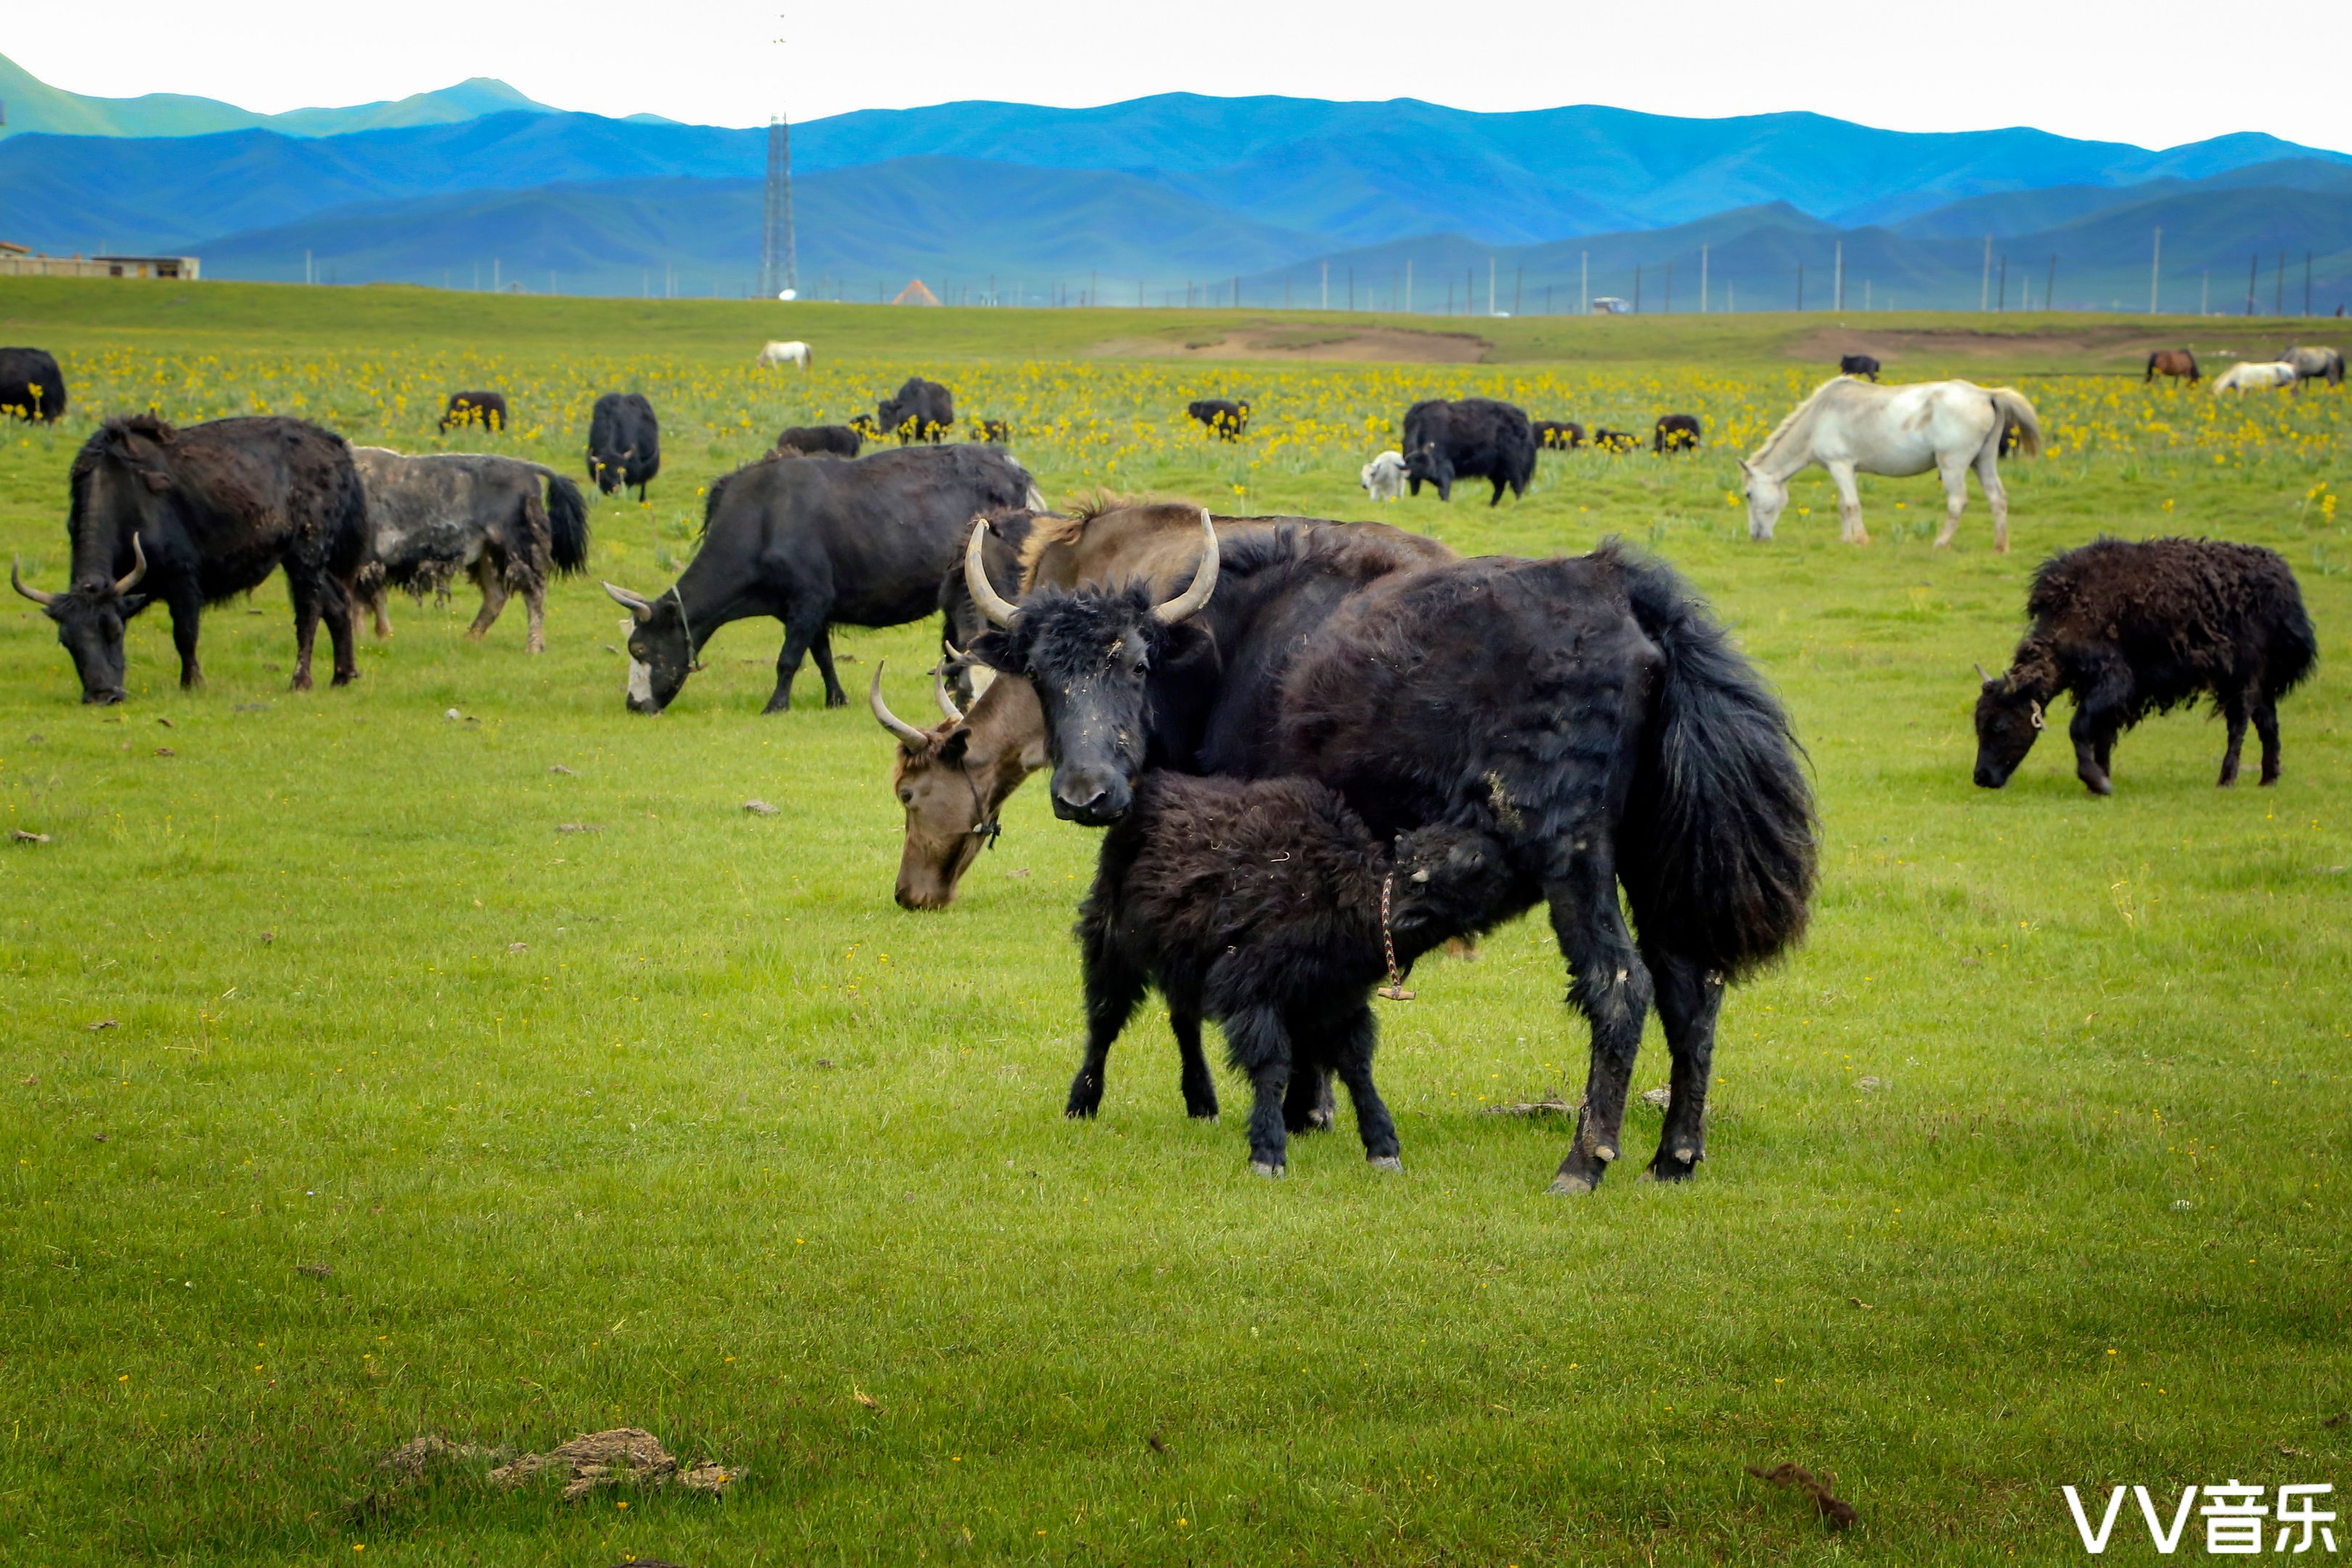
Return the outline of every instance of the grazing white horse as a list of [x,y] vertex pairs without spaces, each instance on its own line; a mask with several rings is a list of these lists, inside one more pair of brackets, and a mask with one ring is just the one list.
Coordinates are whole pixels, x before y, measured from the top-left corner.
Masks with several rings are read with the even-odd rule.
[[1404,491],[1407,477],[1406,464],[1401,453],[1390,449],[1380,454],[1361,468],[1359,481],[1374,502],[1384,502],[1397,500]]
[[771,342],[765,344],[759,357],[758,363],[762,368],[770,368],[791,363],[806,371],[814,362],[811,346],[802,341],[786,342]]
[[1964,381],[1885,386],[1842,374],[1822,384],[1784,419],[1751,458],[1741,460],[1751,538],[1768,542],[1787,501],[1787,480],[1815,462],[1825,468],[1839,493],[1843,542],[1867,544],[1855,479],[1858,471],[1900,478],[1937,470],[1947,495],[1947,521],[1934,543],[1948,545],[1965,506],[1967,471],[1973,466],[1993,517],[1995,550],[2007,551],[2007,498],[1996,468],[2003,429],[2016,426],[2020,451],[2036,456],[2042,443],[2037,416],[2029,400],[2011,388],[1984,388]]
[[2242,395],[2248,390],[2265,390],[2297,384],[2298,374],[2295,364],[2283,361],[2274,363],[2244,362],[2231,365],[2213,380],[2210,390],[2217,395],[2226,391]]

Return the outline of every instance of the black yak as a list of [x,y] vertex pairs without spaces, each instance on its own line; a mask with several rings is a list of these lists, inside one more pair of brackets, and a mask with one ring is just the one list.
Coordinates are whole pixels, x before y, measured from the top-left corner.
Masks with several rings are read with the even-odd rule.
[[975,438],[982,443],[1002,446],[1008,444],[1010,439],[1009,421],[984,417],[977,421]]
[[1403,451],[1411,492],[1417,497],[1424,480],[1436,486],[1441,500],[1448,500],[1455,479],[1486,478],[1494,487],[1489,507],[1497,505],[1507,489],[1522,498],[1535,472],[1537,445],[1526,413],[1507,403],[1475,397],[1451,401],[1437,399],[1419,401],[1408,409],[1403,425]]
[[472,577],[481,594],[481,606],[467,636],[479,640],[496,622],[511,593],[521,594],[527,607],[526,653],[544,651],[544,593],[550,577],[577,574],[585,564],[589,535],[587,502],[573,481],[543,465],[496,455],[443,454],[407,456],[383,447],[354,447],[353,459],[367,497],[369,551],[353,584],[355,608],[373,612],[378,637],[391,636],[385,600],[389,589],[401,588],[419,598],[428,590],[446,595],[450,581],[461,573]]
[[1251,414],[1251,405],[1248,401],[1216,398],[1192,401],[1187,406],[1188,416],[1206,428],[1209,433],[1227,441],[1237,441],[1245,432]]
[[1332,1070],[1349,1090],[1367,1158],[1376,1168],[1401,1169],[1395,1127],[1373,1084],[1370,993],[1385,973],[1393,980],[1439,942],[1485,929],[1530,901],[1498,844],[1479,831],[1441,824],[1401,836],[1390,852],[1331,789],[1302,778],[1249,782],[1153,772],[1140,782],[1132,809],[1105,836],[1094,884],[1077,921],[1088,1028],[1086,1057],[1071,1086],[1065,1114],[1092,1118],[1101,1103],[1108,1053],[1150,984],[1161,991],[1183,1059],[1181,1087],[1191,1115],[1214,1118],[1219,1107],[1201,1049],[1201,1019],[1220,1024],[1231,1062],[1255,1091],[1247,1137],[1253,1169],[1268,1176],[1284,1173],[1286,1131],[1306,1130],[1290,1082]]
[[1882,367],[1878,360],[1870,354],[1850,354],[1840,357],[1839,374],[1864,377],[1874,382],[1879,381]]
[[956,421],[951,395],[945,386],[918,376],[909,376],[894,396],[877,403],[877,424],[880,431],[896,434],[901,446],[920,440],[937,445]]
[[1638,438],[1633,433],[1596,426],[1591,433],[1591,444],[1595,450],[1614,454],[1629,453],[1638,448]]
[[446,410],[437,428],[445,434],[456,427],[477,426],[492,433],[503,432],[509,426],[508,405],[502,394],[495,391],[479,390],[453,393],[448,397]]
[[840,425],[784,427],[776,437],[772,450],[784,456],[813,456],[822,455],[856,458],[862,449],[863,439],[857,430]]
[[755,616],[774,616],[785,625],[775,687],[763,712],[788,710],[793,682],[803,658],[813,654],[831,707],[848,700],[835,673],[829,625],[895,626],[922,618],[937,610],[941,576],[954,564],[974,515],[1034,503],[1034,487],[1026,471],[1002,452],[971,446],[887,450],[847,462],[762,459],[719,479],[709,489],[698,552],[673,585],[651,599],[606,583],[605,590],[632,614],[626,702],[632,712],[658,713],[677,696],[708,639],[725,623]]
[[658,474],[661,459],[658,420],[649,401],[641,394],[604,394],[593,406],[587,448],[587,472],[602,494],[611,494],[635,485],[643,502],[646,485]]
[[1574,421],[1557,421],[1531,420],[1531,430],[1539,449],[1562,450],[1575,449],[1584,444],[1586,437],[1583,426]]
[[310,689],[312,644],[322,614],[331,630],[338,687],[356,679],[348,590],[366,550],[366,503],[349,448],[341,437],[311,423],[283,416],[236,417],[176,428],[152,415],[110,419],[84,443],[69,471],[71,585],[62,594],[30,589],[11,567],[16,591],[43,606],[79,672],[85,703],[124,700],[124,622],[159,598],[169,606],[184,689],[203,683],[196,654],[203,607],[252,590],[282,564],[295,615],[298,652],[292,689]]
[[1623,1106],[1644,1017],[1654,1003],[1673,1057],[1673,1102],[1650,1173],[1664,1180],[1688,1177],[1704,1156],[1704,1109],[1723,986],[1786,952],[1806,927],[1817,859],[1811,796],[1784,710],[1694,594],[1671,570],[1607,542],[1588,557],[1538,562],[1496,557],[1422,566],[1334,584],[1291,536],[1321,531],[1276,529],[1231,547],[1240,580],[1221,587],[1222,552],[1208,536],[1193,582],[1171,603],[1138,585],[1034,594],[1013,605],[974,581],[974,598],[1000,626],[971,650],[1002,672],[1029,676],[1042,703],[1057,815],[1104,825],[1123,817],[1147,763],[1248,776],[1305,775],[1334,787],[1379,836],[1442,821],[1494,834],[1516,870],[1548,903],[1576,1002],[1591,1025],[1591,1071],[1575,1142],[1552,1184],[1559,1194],[1591,1191],[1618,1155]]
[[2079,779],[2095,795],[2112,794],[2111,752],[2117,735],[2147,716],[2208,698],[2227,721],[2227,743],[2218,783],[2228,787],[2237,780],[2243,733],[2250,717],[2263,746],[2261,783],[2271,785],[2281,776],[2276,702],[2311,672],[2318,647],[2295,580],[2284,558],[2268,549],[2235,543],[2169,537],[2137,542],[2105,538],[2049,558],[2033,575],[2026,606],[2033,622],[2001,676],[1985,675],[1974,718],[1979,743],[1973,781],[1987,789],[2003,786],[2045,727],[2047,708],[2062,691],[2075,700],[2070,727]]
[[45,350],[26,347],[0,347],[0,416],[12,416],[27,421],[54,422],[67,412],[68,394],[62,373],[54,356]]
[[1654,429],[1654,453],[1660,455],[1696,450],[1701,444],[1701,425],[1696,417],[1686,414],[1671,414],[1660,416]]

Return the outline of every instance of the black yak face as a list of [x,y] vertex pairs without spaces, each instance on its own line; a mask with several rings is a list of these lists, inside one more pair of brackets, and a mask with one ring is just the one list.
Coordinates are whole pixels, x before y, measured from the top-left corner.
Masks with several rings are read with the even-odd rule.
[[1051,796],[1056,816],[1091,826],[1118,822],[1132,805],[1134,784],[1147,764],[1155,711],[1166,701],[1160,684],[1208,674],[1215,646],[1206,631],[1186,623],[1167,623],[1155,613],[1154,595],[1146,584],[1120,588],[1045,591],[1024,602],[1013,626],[976,638],[971,655],[1005,675],[1027,677],[1038,698],[1045,720],[1047,757],[1054,769]]
[[651,601],[607,583],[606,592],[632,614],[626,629],[629,667],[625,694],[626,706],[631,712],[657,715],[673,700],[696,666],[683,606],[674,591]]
[[55,625],[59,643],[68,651],[83,686],[84,703],[109,706],[125,701],[125,622],[147,603],[142,595],[116,594],[110,583],[93,585],[82,584],[54,597],[43,609]]
[[1996,789],[2003,786],[2034,744],[2045,722],[2042,702],[2029,690],[2021,689],[2010,676],[1986,679],[1976,708],[1975,721],[1979,745],[1973,778],[1977,786]]
[[1410,479],[1436,483],[1451,479],[1450,465],[1445,464],[1434,447],[1425,445],[1414,448],[1405,455],[1406,476]]
[[1420,950],[1490,924],[1528,900],[1499,841],[1485,832],[1439,823],[1413,830],[1397,839],[1392,877],[1390,922],[1400,944]]

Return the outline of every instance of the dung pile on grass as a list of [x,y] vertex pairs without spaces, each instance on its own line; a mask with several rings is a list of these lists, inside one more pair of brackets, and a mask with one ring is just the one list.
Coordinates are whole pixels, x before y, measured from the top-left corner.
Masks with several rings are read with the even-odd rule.
[[378,1465],[393,1479],[349,1505],[345,1513],[355,1526],[379,1521],[438,1475],[452,1475],[509,1491],[550,1472],[563,1479],[562,1499],[574,1501],[604,1487],[653,1489],[672,1487],[713,1497],[741,1478],[743,1471],[709,1457],[685,1466],[651,1433],[639,1428],[621,1428],[580,1436],[544,1453],[515,1454],[512,1449],[460,1442],[437,1434],[425,1434],[389,1452]]

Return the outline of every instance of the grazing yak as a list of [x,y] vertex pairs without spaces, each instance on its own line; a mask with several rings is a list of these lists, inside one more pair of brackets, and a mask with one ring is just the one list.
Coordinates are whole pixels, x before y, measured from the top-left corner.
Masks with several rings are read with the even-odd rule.
[[2299,387],[2298,373],[2294,365],[2285,362],[2269,363],[2250,361],[2231,364],[2211,381],[2210,392],[2217,396],[2226,392],[2242,395],[2250,390],[2269,390],[2290,385]]
[[54,422],[67,412],[68,394],[62,373],[54,356],[45,350],[27,347],[0,347],[0,415],[29,421]]
[[1434,399],[1417,402],[1407,410],[1403,426],[1403,447],[1409,487],[1416,497],[1423,481],[1435,484],[1442,500],[1448,500],[1455,479],[1486,478],[1494,487],[1489,507],[1498,505],[1506,489],[1523,498],[1536,467],[1536,447],[1531,426],[1525,413],[1510,404],[1484,398]]
[[1538,449],[1561,450],[1574,449],[1582,447],[1587,437],[1583,426],[1575,421],[1531,421],[1531,429]]
[[2273,784],[2281,774],[2276,701],[2307,676],[2317,659],[2317,642],[2288,563],[2273,551],[2245,544],[2174,538],[2133,542],[2104,538],[2049,558],[2033,575],[2026,606],[2033,620],[2005,673],[1984,677],[1974,719],[1979,744],[1973,782],[1987,789],[2003,786],[2045,727],[2047,708],[2062,691],[2074,698],[2071,731],[2078,777],[2094,795],[2112,794],[2111,752],[2116,737],[2145,718],[2207,697],[2227,722],[2227,743],[2218,783],[2226,787],[2236,782],[2244,731],[2250,717],[2263,744],[2262,784]]
[[197,634],[204,606],[248,592],[283,565],[296,620],[297,657],[292,689],[310,690],[313,640],[322,614],[331,630],[338,687],[356,679],[348,585],[366,550],[366,500],[343,438],[307,421],[279,416],[236,417],[176,428],[153,415],[110,418],[84,443],[70,469],[70,586],[59,594],[28,588],[12,565],[12,583],[19,594],[43,606],[77,666],[86,703],[124,700],[124,622],[158,599],[169,607],[184,689],[201,685]]
[[2296,374],[2295,389],[2299,393],[2305,382],[2316,379],[2324,380],[2330,387],[2342,385],[2345,374],[2344,356],[2339,350],[2327,347],[2305,347],[2291,345],[2280,353],[2279,361],[2293,367]]
[[2201,372],[2192,350],[2158,350],[2151,353],[2147,362],[2144,384],[2151,383],[2158,373],[2169,377],[2185,378],[2190,385],[2197,384],[2201,379]]
[[919,440],[937,445],[955,422],[951,394],[942,384],[911,375],[894,396],[877,404],[877,421],[879,430],[896,434],[901,446]]
[[1000,419],[982,418],[977,423],[976,439],[982,443],[1002,446],[1008,444],[1010,439],[1009,422]]
[[1042,509],[1027,472],[1003,453],[973,446],[887,450],[851,461],[760,460],[718,479],[709,490],[700,547],[675,584],[651,599],[607,583],[605,591],[632,613],[626,706],[636,713],[658,713],[676,697],[707,641],[721,626],[745,617],[774,616],[786,627],[767,714],[789,710],[793,680],[803,658],[813,653],[831,707],[847,702],[834,669],[829,626],[897,626],[936,610],[941,576],[954,564],[974,516],[1003,508]]
[[1874,383],[1880,379],[1882,365],[1875,357],[1866,354],[1850,354],[1840,357],[1839,374],[1864,377]]
[[[960,558],[940,579],[937,603],[940,615],[944,658],[939,671],[955,701],[970,705],[992,680],[993,672],[962,657],[961,650],[990,627],[985,615],[972,603]],[[1025,508],[994,510],[979,518],[988,527],[982,561],[987,576],[1003,593],[1018,595],[1023,574],[1022,557],[1039,513]]]
[[1010,605],[975,580],[974,597],[1000,626],[971,650],[1004,674],[1028,676],[1041,700],[1057,815],[1095,825],[1123,818],[1148,764],[1257,777],[1304,775],[1333,787],[1379,837],[1440,822],[1491,834],[1523,886],[1545,900],[1570,979],[1570,996],[1591,1024],[1591,1068],[1575,1138],[1550,1190],[1589,1193],[1618,1157],[1629,1079],[1647,1013],[1657,1007],[1673,1060],[1672,1100],[1651,1174],[1682,1180],[1703,1160],[1709,1062],[1726,984],[1785,952],[1806,927],[1818,854],[1811,796],[1784,710],[1691,590],[1669,569],[1607,542],[1588,557],[1544,561],[1488,556],[1339,584],[1292,529],[1235,542],[1230,595],[1213,530],[1192,584],[1171,604],[1142,585],[1037,592]]
[[1404,494],[1406,480],[1406,464],[1402,453],[1389,449],[1379,454],[1360,469],[1360,484],[1374,502],[1394,501]]
[[379,638],[392,634],[385,602],[389,589],[404,589],[419,600],[428,590],[446,596],[450,581],[461,573],[472,576],[481,594],[481,606],[467,635],[478,641],[498,619],[510,594],[521,594],[528,611],[526,653],[543,652],[544,591],[550,576],[574,574],[585,565],[588,540],[588,504],[576,484],[550,467],[500,456],[467,454],[404,455],[385,448],[360,447],[352,453],[368,504],[368,552],[353,584],[354,608],[372,612]]
[[804,371],[813,366],[813,351],[807,342],[798,341],[778,342],[771,341],[763,346],[757,362],[760,368],[772,368],[790,363]]
[[1591,433],[1591,444],[1595,449],[1615,455],[1629,453],[1638,449],[1638,437],[1634,433],[1596,426]]
[[1188,416],[1206,428],[1209,433],[1226,441],[1238,441],[1245,432],[1251,414],[1251,405],[1248,401],[1214,398],[1192,401],[1187,406]]
[[646,486],[658,473],[661,460],[658,421],[650,402],[640,393],[603,395],[593,406],[587,448],[587,472],[602,494],[611,494],[635,485],[643,502]]
[[1477,830],[1442,824],[1412,830],[1386,847],[1333,790],[1305,778],[1251,782],[1153,772],[1143,776],[1131,808],[1105,836],[1093,884],[1077,921],[1087,1026],[1087,1052],[1069,1090],[1065,1115],[1089,1119],[1098,1112],[1109,1050],[1150,986],[1160,989],[1184,1058],[1183,1094],[1192,1115],[1215,1117],[1218,1104],[1200,1048],[1201,1019],[1219,1024],[1233,1067],[1249,1079],[1255,1098],[1246,1132],[1253,1171],[1279,1177],[1286,1165],[1286,1133],[1312,1124],[1286,1115],[1291,1082],[1335,1072],[1349,1091],[1367,1159],[1375,1169],[1402,1170],[1396,1129],[1374,1086],[1370,1067],[1377,1034],[1369,1002],[1384,974],[1394,989],[1416,958],[1447,940],[1481,931],[1532,901],[1498,843]]
[[1684,451],[1696,451],[1701,444],[1702,428],[1697,417],[1685,414],[1670,414],[1659,417],[1654,428],[1654,454],[1664,455]]
[[856,458],[862,449],[863,441],[858,430],[841,425],[786,427],[779,433],[773,445],[774,453],[784,456],[813,456],[823,455]]
[[507,430],[509,421],[508,405],[502,394],[489,389],[453,393],[448,396],[445,412],[438,424],[439,432],[446,434],[454,428],[478,427],[494,434]]

